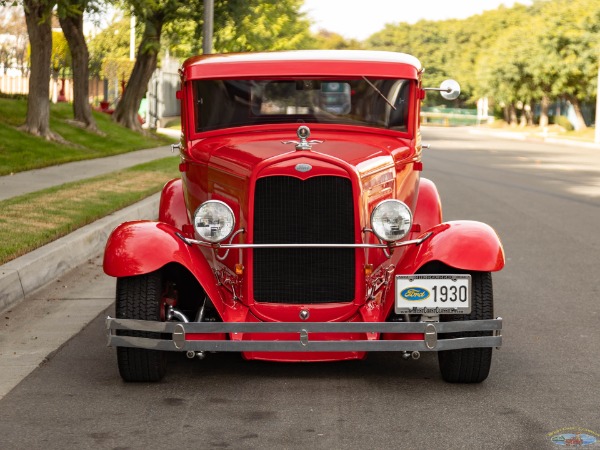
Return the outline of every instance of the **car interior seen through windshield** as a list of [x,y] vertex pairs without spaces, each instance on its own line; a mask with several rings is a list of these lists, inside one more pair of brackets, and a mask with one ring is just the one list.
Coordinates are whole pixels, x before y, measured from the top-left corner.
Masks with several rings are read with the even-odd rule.
[[202,132],[225,128],[253,125],[296,122],[301,123],[327,123],[374,127],[400,131],[407,131],[410,80],[401,79],[377,79],[363,77],[358,79],[239,80],[235,79],[219,80],[194,80],[195,112],[195,132]]

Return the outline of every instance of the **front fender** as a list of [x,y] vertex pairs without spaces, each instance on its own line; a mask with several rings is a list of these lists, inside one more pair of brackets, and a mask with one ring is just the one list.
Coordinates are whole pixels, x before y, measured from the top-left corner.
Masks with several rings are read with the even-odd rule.
[[420,245],[410,246],[397,267],[396,273],[403,274],[410,274],[415,273],[425,264],[432,261],[439,261],[451,267],[462,270],[491,272],[500,270],[504,267],[505,261],[504,251],[499,238],[493,228],[486,224],[474,221],[450,221],[436,226],[428,230],[434,234]]
[[[440,198],[436,186],[431,180],[421,177],[419,183],[419,189],[413,222],[418,230],[427,230],[434,227],[442,222],[442,210]],[[417,235],[421,234],[420,231],[415,231],[415,235],[410,238],[417,238]]]
[[170,181],[164,186],[161,195],[159,207],[159,222],[164,222],[182,230],[184,226],[189,224],[189,221],[183,191],[182,179],[178,178]]
[[177,263],[183,266],[193,274],[211,299],[215,300],[221,297],[217,287],[217,282],[212,270],[201,251],[195,246],[189,246],[174,234],[180,230],[168,224],[151,221],[133,221],[120,224],[111,234],[106,245],[103,264],[104,271],[108,276],[119,277],[134,276],[149,273],[159,269],[170,263]]

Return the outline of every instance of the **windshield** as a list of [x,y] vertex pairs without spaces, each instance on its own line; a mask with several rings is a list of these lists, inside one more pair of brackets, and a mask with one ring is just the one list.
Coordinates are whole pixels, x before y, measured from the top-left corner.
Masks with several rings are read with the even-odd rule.
[[323,123],[367,126],[402,131],[407,131],[410,81],[405,79],[382,79],[361,77],[361,79],[303,79],[281,80],[194,80],[195,128],[197,133],[224,128],[261,124],[284,123]]

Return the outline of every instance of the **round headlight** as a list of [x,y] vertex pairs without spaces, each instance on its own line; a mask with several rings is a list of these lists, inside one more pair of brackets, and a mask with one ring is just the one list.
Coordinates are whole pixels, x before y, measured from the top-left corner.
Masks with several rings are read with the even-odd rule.
[[407,235],[411,229],[412,225],[412,214],[408,206],[404,203],[398,200],[389,199],[391,200],[385,200],[378,204],[373,210],[371,216],[371,224],[373,231],[377,237],[384,241],[396,241],[401,239]]
[[199,206],[194,215],[194,227],[199,236],[204,240],[213,243],[217,243],[222,241],[229,237],[234,229],[235,225],[235,217],[231,208],[223,202],[215,200],[209,200]]

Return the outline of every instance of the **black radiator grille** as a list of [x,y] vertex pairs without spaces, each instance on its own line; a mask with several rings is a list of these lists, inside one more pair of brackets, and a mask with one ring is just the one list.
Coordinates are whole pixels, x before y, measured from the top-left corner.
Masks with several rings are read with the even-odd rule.
[[[349,179],[331,176],[312,177],[304,181],[293,177],[275,176],[257,180],[255,196],[254,243],[354,243],[354,209],[351,183]],[[355,275],[355,250],[326,248],[276,249],[254,249],[254,259],[253,284],[255,301],[262,302],[297,304],[308,304],[352,301],[354,297]]]

